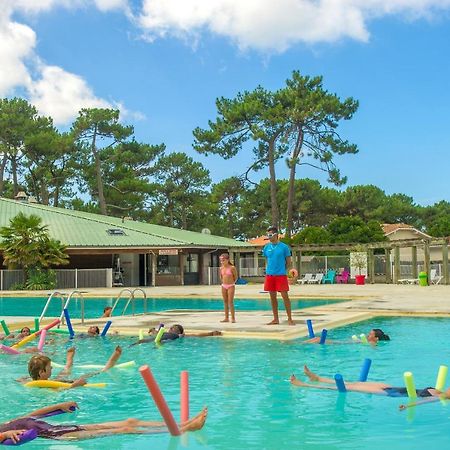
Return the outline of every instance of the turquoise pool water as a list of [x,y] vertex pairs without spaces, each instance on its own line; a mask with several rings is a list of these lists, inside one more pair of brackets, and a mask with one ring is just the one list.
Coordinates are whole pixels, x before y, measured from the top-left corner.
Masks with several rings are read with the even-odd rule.
[[[177,309],[223,310],[223,301],[220,299],[199,299],[190,297],[177,299],[173,298],[147,298],[147,312],[155,312]],[[40,315],[48,298],[38,297],[0,297],[0,316],[24,315],[36,317]],[[91,298],[85,297],[85,318],[94,318],[100,316],[105,306],[111,306],[115,303],[115,298]],[[235,299],[235,306],[236,310],[270,310],[270,301],[267,299]],[[292,308],[296,309],[335,303],[343,300],[328,299],[292,300]],[[58,298],[53,298],[45,316],[59,316],[61,313],[61,300]],[[69,308],[71,316],[75,318],[81,317],[81,301],[77,298],[72,298]],[[144,301],[137,298],[135,312],[139,313],[144,311]],[[121,299],[116,310],[118,315],[126,305],[127,299]],[[131,302],[127,309],[126,313],[131,315],[132,309]]]
[[[27,445],[27,449],[97,449],[107,447],[111,449],[279,449],[290,448],[310,450],[334,449],[338,450],[383,449],[409,450],[427,448],[448,449],[450,408],[438,402],[416,408],[414,416],[398,410],[398,405],[406,400],[353,393],[340,395],[335,392],[296,388],[287,381],[292,372],[300,376],[304,362],[321,374],[332,376],[339,371],[348,380],[357,378],[364,357],[373,360],[369,380],[385,381],[401,387],[403,371],[413,371],[417,387],[434,385],[439,365],[450,363],[450,351],[447,338],[450,332],[450,320],[439,319],[384,318],[329,331],[329,338],[345,339],[356,333],[366,332],[372,327],[381,327],[393,340],[375,348],[363,345],[302,345],[300,340],[288,342],[235,340],[211,338],[192,338],[170,343],[157,349],[151,344],[127,348],[132,339],[114,337],[105,339],[98,338],[75,341],[77,348],[76,360],[80,363],[103,363],[118,343],[124,347],[123,361],[133,359],[150,365],[174,414],[179,417],[179,371],[187,369],[190,374],[191,413],[197,412],[204,405],[209,405],[209,415],[205,428],[184,438],[171,438],[167,435],[114,436],[79,442],[37,440]],[[105,389],[79,389],[58,392],[47,390],[27,389],[11,380],[26,373],[27,354],[16,357],[0,355],[1,381],[8,393],[3,395],[0,415],[2,421],[49,403],[70,400],[78,401],[81,409],[75,414],[55,417],[50,422],[87,423],[122,419],[129,416],[158,420],[159,415],[136,368],[110,371],[96,378],[109,384]],[[55,361],[62,362],[68,345],[63,338],[58,345],[47,347]]]

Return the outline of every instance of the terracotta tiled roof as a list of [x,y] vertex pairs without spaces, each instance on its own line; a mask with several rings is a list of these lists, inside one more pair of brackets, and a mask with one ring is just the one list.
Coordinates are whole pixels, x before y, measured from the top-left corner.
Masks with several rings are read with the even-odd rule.
[[392,233],[400,229],[413,229],[414,227],[410,225],[402,223],[396,223],[394,224],[382,224],[382,228],[385,235],[391,234]]

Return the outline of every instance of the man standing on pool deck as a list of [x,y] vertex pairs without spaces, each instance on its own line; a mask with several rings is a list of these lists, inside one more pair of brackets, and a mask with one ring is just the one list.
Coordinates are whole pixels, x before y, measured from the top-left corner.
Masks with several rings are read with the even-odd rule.
[[287,270],[291,265],[291,252],[288,246],[284,243],[279,241],[278,236],[278,230],[276,226],[272,226],[267,229],[267,236],[270,242],[263,247],[262,253],[265,258],[267,263],[266,268],[266,274],[264,286],[264,290],[269,292],[270,296],[273,315],[273,320],[267,325],[274,325],[279,324],[277,292],[279,292],[283,299],[288,319],[288,325],[296,325],[292,319],[291,310],[291,303],[288,295],[289,287],[287,277]]

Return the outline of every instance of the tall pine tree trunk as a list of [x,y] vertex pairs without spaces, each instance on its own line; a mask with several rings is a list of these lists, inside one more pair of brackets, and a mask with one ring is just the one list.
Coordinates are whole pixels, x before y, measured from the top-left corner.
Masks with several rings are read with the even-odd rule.
[[271,206],[271,211],[272,225],[279,227],[279,209],[277,201],[277,186],[275,170],[275,157],[274,155],[276,138],[269,141],[268,154],[268,162],[270,178],[270,184]]
[[0,197],[3,196],[4,186],[4,174],[8,158],[7,154],[5,153],[4,152],[2,160],[0,164]]
[[94,159],[95,168],[97,181],[97,190],[98,198],[100,213],[103,215],[108,215],[107,210],[106,201],[104,195],[104,189],[101,171],[101,164],[100,157],[97,151],[96,146],[96,129],[94,133],[91,149]]
[[295,187],[296,169],[298,162],[300,152],[302,147],[303,141],[303,132],[301,126],[297,138],[296,144],[292,152],[291,158],[289,163],[290,169],[288,188],[287,213],[286,222],[286,232],[285,236],[290,239],[293,226],[293,207],[295,192]]

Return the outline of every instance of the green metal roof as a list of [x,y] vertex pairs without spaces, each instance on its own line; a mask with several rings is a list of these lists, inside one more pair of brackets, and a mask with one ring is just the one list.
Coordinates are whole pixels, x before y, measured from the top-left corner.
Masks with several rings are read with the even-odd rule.
[[[0,227],[9,226],[11,218],[21,212],[27,215],[33,214],[39,216],[48,227],[50,235],[54,238],[59,240],[70,248],[95,247],[150,247],[177,248],[196,247],[215,248],[248,247],[248,243],[218,236],[128,220],[123,221],[119,218],[31,203],[21,202],[0,197]],[[112,235],[107,232],[112,229],[124,230],[125,235]]]

